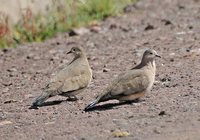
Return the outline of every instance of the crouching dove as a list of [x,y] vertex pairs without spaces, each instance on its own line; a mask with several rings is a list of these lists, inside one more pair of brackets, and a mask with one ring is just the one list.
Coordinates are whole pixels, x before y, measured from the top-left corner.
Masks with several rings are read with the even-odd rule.
[[132,101],[144,96],[145,93],[150,91],[154,82],[156,69],[155,60],[156,57],[160,57],[155,50],[149,49],[144,52],[141,62],[140,63],[140,64],[130,70],[123,72],[114,79],[108,86],[103,93],[99,96],[85,108],[85,112],[93,108],[96,104],[101,102],[106,101],[113,99],[116,99],[120,101]]
[[78,94],[84,89],[88,86],[92,78],[92,71],[90,67],[85,53],[82,47],[72,47],[70,51],[66,54],[72,53],[74,55],[74,59],[53,77],[44,89],[43,93],[37,98],[34,101],[32,105],[33,106],[40,106],[49,98],[53,96],[59,95],[67,97],[73,99],[77,100],[76,95]]

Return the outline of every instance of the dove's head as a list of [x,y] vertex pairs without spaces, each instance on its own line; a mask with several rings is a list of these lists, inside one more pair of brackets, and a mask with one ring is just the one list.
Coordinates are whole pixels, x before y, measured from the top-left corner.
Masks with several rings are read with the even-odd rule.
[[72,47],[71,49],[67,54],[73,53],[72,54],[76,57],[80,57],[84,55],[84,52],[82,48],[80,47]]
[[155,50],[151,49],[149,49],[145,51],[143,55],[142,61],[144,62],[142,63],[147,63],[152,61],[155,60],[156,56],[157,57],[161,58],[160,54],[159,56],[158,54]]

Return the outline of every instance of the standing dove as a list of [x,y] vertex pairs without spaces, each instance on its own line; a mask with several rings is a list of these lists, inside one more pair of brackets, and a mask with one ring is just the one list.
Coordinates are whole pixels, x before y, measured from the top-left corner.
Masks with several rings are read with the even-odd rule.
[[74,55],[74,59],[53,77],[50,81],[45,88],[43,92],[39,97],[35,99],[32,105],[35,106],[40,106],[42,105],[44,101],[53,96],[59,95],[67,97],[70,99],[77,99],[76,96],[78,94],[84,89],[88,86],[92,78],[92,71],[90,67],[85,53],[82,47],[72,47],[70,51],[66,54],[72,53]]
[[108,86],[103,93],[99,96],[85,108],[85,112],[86,111],[92,108],[98,103],[109,100],[116,99],[120,101],[132,101],[144,96],[145,93],[150,91],[152,87],[154,82],[156,69],[155,60],[156,57],[160,57],[155,50],[149,49],[144,52],[141,62],[140,63],[140,64],[130,70],[123,72],[114,79]]

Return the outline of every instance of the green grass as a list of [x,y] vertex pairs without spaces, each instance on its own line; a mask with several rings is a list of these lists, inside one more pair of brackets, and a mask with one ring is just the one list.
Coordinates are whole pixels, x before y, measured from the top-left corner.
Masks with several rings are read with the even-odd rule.
[[48,16],[44,16],[38,15],[35,17],[32,15],[32,11],[29,9],[27,9],[27,14],[23,16],[22,20],[9,30],[9,32],[0,37],[0,48],[12,46],[16,46],[23,43],[30,42],[41,42],[48,38],[53,37],[56,33],[61,32],[65,32],[75,27],[85,26],[89,25],[92,21],[98,21],[104,19],[109,16],[113,16],[118,15],[122,13],[125,6],[131,3],[136,2],[136,0],[83,0],[84,2],[76,0],[66,0],[64,5],[58,8],[55,0],[55,7],[52,8],[51,12],[49,12]]

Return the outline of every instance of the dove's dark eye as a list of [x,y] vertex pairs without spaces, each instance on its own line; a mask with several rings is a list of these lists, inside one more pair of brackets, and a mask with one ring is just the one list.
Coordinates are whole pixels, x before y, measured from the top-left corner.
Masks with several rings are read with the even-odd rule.
[[154,53],[150,52],[151,55]]

